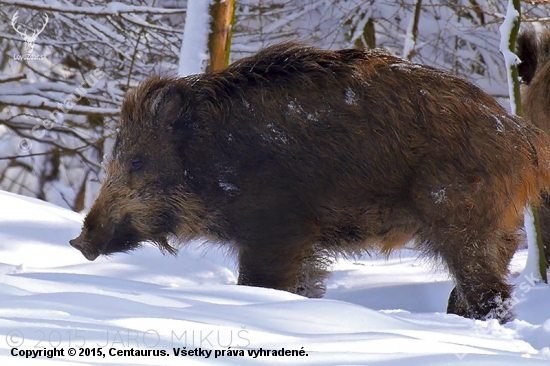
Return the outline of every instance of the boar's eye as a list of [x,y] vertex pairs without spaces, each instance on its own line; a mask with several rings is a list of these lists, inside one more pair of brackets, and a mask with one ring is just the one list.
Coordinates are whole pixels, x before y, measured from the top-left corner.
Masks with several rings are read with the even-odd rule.
[[137,159],[133,159],[131,163],[130,173],[137,171],[141,169],[143,164],[141,160]]

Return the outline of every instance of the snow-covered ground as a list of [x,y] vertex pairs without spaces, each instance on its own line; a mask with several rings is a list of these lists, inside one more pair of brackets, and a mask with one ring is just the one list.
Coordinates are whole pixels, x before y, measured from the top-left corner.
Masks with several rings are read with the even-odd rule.
[[[526,251],[518,252],[512,264],[518,302],[515,307],[517,319],[503,326],[494,321],[475,321],[445,314],[446,300],[453,285],[445,272],[439,270],[431,263],[418,259],[412,251],[397,252],[388,260],[366,257],[353,262],[341,260],[335,264],[326,298],[313,300],[277,290],[236,286],[236,266],[234,260],[215,247],[203,248],[193,243],[177,257],[164,257],[156,248],[146,247],[129,254],[120,254],[90,262],[68,244],[68,240],[78,235],[82,219],[80,215],[40,201],[0,191],[0,365],[64,364],[187,365],[199,364],[240,365],[252,364],[333,365],[515,365],[550,363],[550,285],[532,285],[527,274],[518,275],[525,265]],[[64,349],[64,356],[25,359],[25,352],[51,350]],[[166,355],[144,357],[116,355],[132,350],[166,351]],[[182,357],[183,351],[203,354]],[[67,355],[71,347],[78,353],[75,357]]]

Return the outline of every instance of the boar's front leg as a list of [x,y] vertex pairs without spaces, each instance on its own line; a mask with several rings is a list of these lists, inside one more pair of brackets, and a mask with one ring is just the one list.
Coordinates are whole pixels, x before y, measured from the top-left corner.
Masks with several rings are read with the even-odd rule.
[[283,290],[309,297],[322,297],[325,290],[323,281],[328,275],[327,268],[330,262],[323,258],[324,250],[317,244],[320,230],[314,214],[307,210],[303,200],[289,192],[288,186],[274,192],[264,187],[270,187],[269,181],[259,185],[247,196],[242,198],[234,204],[234,210],[228,217],[228,223],[234,230],[234,239],[238,250],[239,270],[238,284]]
[[312,298],[318,298],[324,295],[326,288],[323,281],[328,275],[327,268],[331,261],[322,257],[322,253],[315,252],[314,246],[309,243],[295,242],[288,244],[269,243],[264,241],[262,244],[241,246],[239,250],[239,274],[238,285],[244,285],[280,289]]
[[330,275],[329,267],[332,265],[332,259],[325,251],[315,246],[311,254],[306,257],[303,261],[300,275],[299,276],[295,293],[310,298],[319,298],[323,297],[326,291],[325,281]]

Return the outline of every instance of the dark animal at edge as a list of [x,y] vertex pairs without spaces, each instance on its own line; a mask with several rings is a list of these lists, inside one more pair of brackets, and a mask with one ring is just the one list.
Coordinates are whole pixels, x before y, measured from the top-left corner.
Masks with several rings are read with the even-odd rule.
[[[518,67],[522,82],[527,85],[522,94],[525,116],[527,118],[538,127],[547,133],[550,133],[550,30],[546,30],[538,35],[535,31],[531,30],[520,33],[517,39],[517,54],[521,61],[522,61]],[[550,196],[543,192],[542,195],[542,204],[538,211],[541,233],[547,263],[550,267]]]
[[167,239],[180,243],[199,237],[220,244],[237,254],[239,263],[239,284],[279,289],[314,297],[323,296],[331,260],[336,255],[350,256],[376,250],[388,253],[413,239],[416,247],[427,256],[442,261],[457,283],[449,297],[447,312],[475,319],[498,318],[502,323],[514,317],[511,308],[511,285],[507,283],[508,265],[518,244],[517,230],[521,225],[524,206],[550,184],[548,136],[527,121],[509,115],[494,99],[470,83],[441,70],[400,59],[380,50],[355,50],[326,51],[287,42],[267,48],[251,57],[241,59],[222,71],[180,78],[153,76],[127,94],[122,106],[120,126],[99,196],[85,219],[81,235],[70,243],[89,259],[132,250],[147,240],[170,254],[177,252]]

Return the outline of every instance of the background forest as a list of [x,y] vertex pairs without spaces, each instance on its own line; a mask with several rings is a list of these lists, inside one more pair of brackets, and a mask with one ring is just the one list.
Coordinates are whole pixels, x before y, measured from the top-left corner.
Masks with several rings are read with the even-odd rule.
[[[105,1],[46,1],[0,0],[0,189],[42,199],[78,211],[86,210],[97,195],[102,172],[101,164],[110,148],[120,105],[126,91],[153,73],[177,73],[185,25],[187,1],[173,0],[135,0],[116,3]],[[369,0],[241,0],[236,5],[229,61],[249,55],[267,45],[286,40],[297,40],[325,48],[364,47],[384,47],[399,56],[447,70],[473,82],[506,104],[508,95],[504,62],[499,50],[500,36],[498,28],[505,16],[507,2],[499,0],[405,0],[397,1]],[[522,27],[545,27],[550,20],[548,5],[526,3],[522,4]],[[36,36],[31,54],[22,35]],[[26,61],[27,54],[34,56]]]

